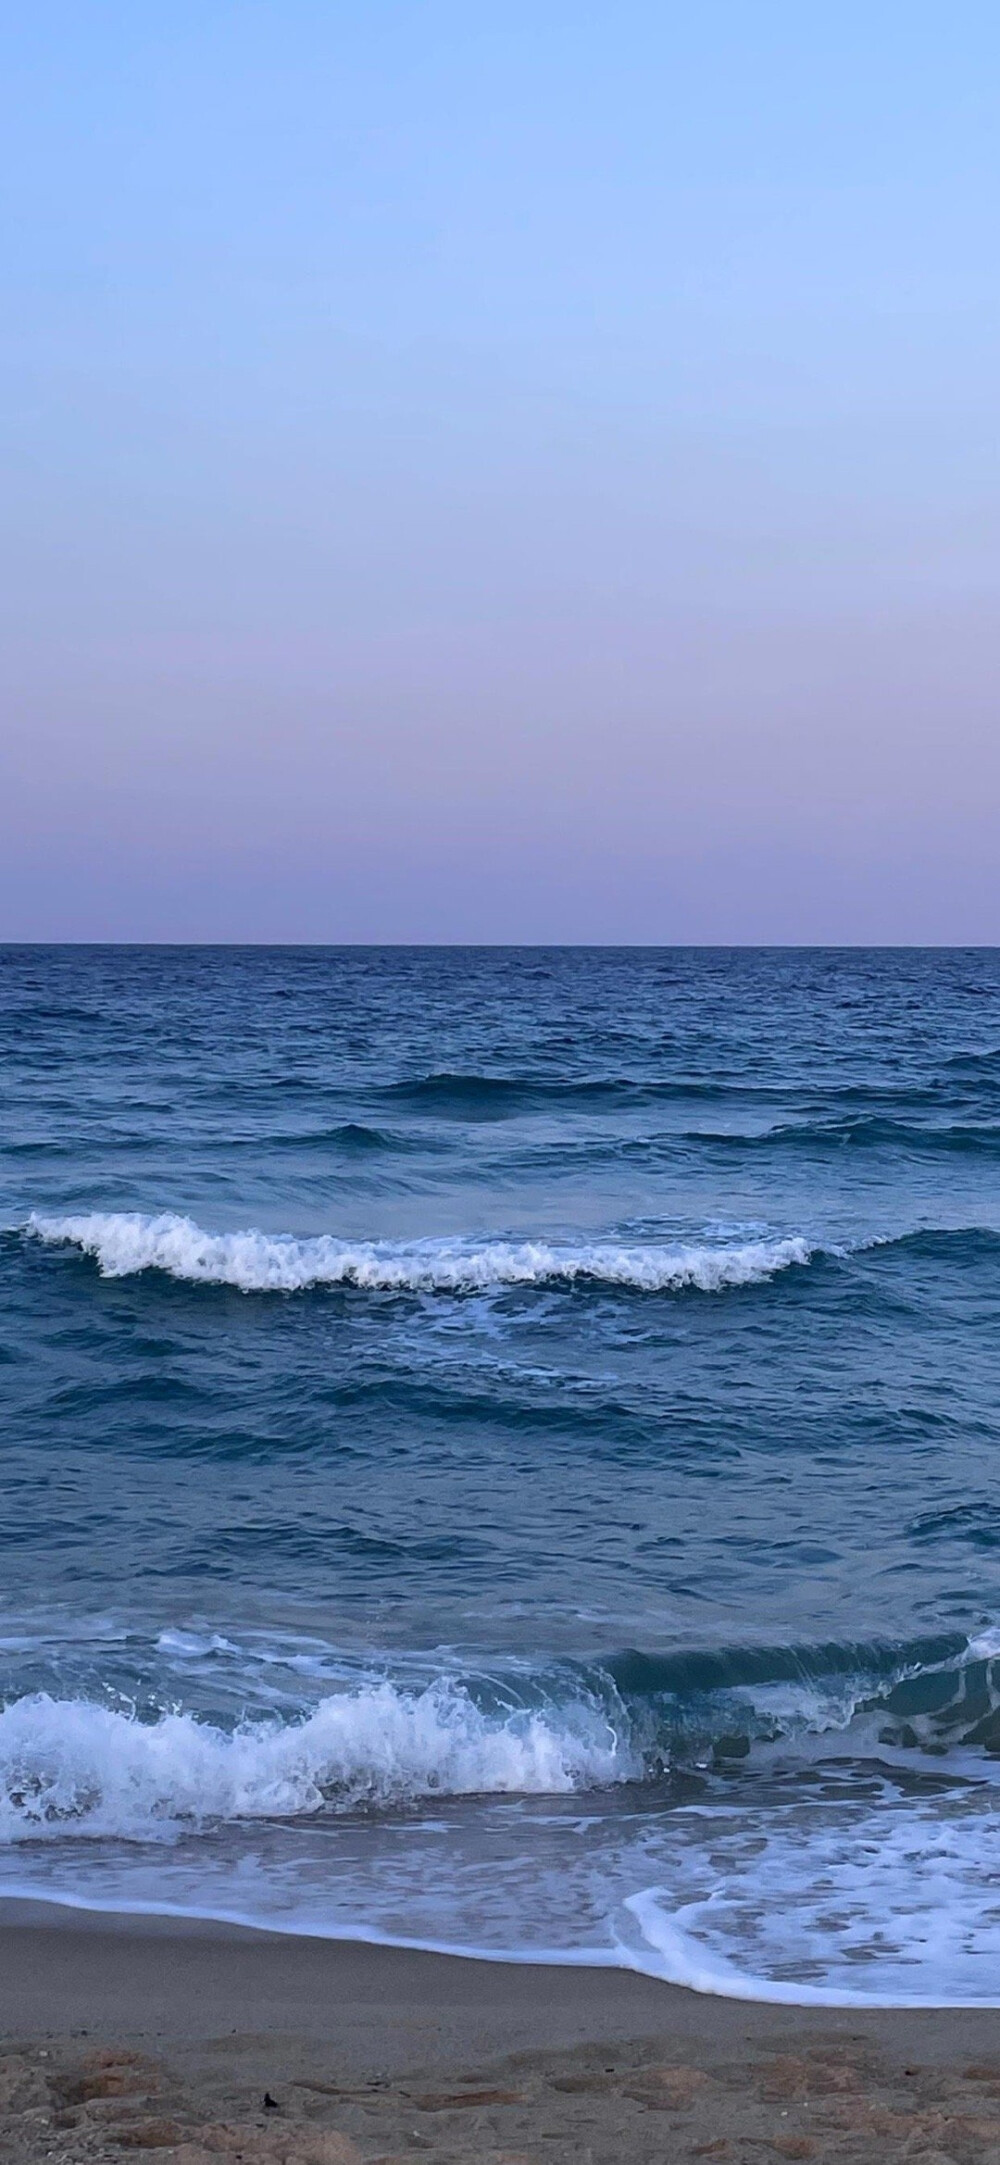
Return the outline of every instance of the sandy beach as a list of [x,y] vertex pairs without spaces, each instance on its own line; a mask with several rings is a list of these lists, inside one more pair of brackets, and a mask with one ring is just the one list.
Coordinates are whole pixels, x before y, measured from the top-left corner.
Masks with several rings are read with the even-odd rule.
[[769,2007],[696,1995],[623,1971],[518,1966],[160,1921],[113,1918],[11,1901],[0,1914],[0,2146],[12,2161],[126,2159],[130,2150],[149,2151],[169,2165],[205,2165],[225,2155],[282,2165],[350,2165],[422,2157],[434,2165],[530,2165],[542,2159],[593,2164],[718,2158],[734,2165],[757,2159],[921,2159],[924,2165],[1000,2161],[1000,2014],[988,2012],[835,2011]]

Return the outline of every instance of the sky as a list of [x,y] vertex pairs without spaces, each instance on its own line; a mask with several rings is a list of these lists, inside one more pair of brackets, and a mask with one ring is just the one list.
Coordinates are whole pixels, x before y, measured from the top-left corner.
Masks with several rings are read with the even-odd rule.
[[138,8],[132,0],[0,0],[0,939],[1000,943],[1000,13],[993,4],[700,0],[563,5],[561,0],[184,0]]

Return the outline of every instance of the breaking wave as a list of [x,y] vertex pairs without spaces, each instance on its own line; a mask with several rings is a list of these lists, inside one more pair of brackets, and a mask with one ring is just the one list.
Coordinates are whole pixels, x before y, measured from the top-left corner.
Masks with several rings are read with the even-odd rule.
[[[145,1841],[227,1824],[302,1820],[349,1811],[391,1809],[443,1798],[568,1796],[698,1774],[699,1780],[779,1753],[790,1764],[833,1754],[871,1760],[885,1753],[934,1767],[956,1750],[967,1772],[1000,1757],[1000,1635],[877,1645],[747,1649],[657,1656],[630,1652],[603,1664],[403,1682],[370,1677],[341,1685],[296,1714],[226,1722],[177,1709],[142,1718],[132,1705],[33,1691],[0,1708],[0,1845],[66,1835]],[[167,1633],[163,1651],[210,1665],[217,1645],[236,1655],[231,1642]],[[171,1698],[178,1682],[176,1666],[169,1673]]]
[[583,1699],[555,1715],[524,1708],[499,1716],[481,1710],[461,1683],[443,1679],[421,1690],[404,1690],[385,1681],[330,1695],[300,1721],[246,1723],[232,1732],[183,1712],[166,1713],[153,1722],[86,1699],[60,1700],[42,1692],[18,1699],[0,1712],[0,1841],[35,1839],[47,1833],[142,1839],[205,1823],[298,1818],[330,1809],[401,1805],[439,1796],[565,1794],[641,1775],[642,1761],[599,1707]]
[[30,1233],[48,1244],[74,1246],[96,1260],[103,1275],[116,1278],[155,1269],[185,1282],[231,1286],[245,1292],[264,1291],[293,1292],[326,1286],[413,1293],[482,1291],[497,1288],[584,1281],[651,1292],[691,1290],[711,1292],[757,1284],[790,1267],[806,1265],[816,1251],[802,1235],[725,1244],[628,1245],[606,1240],[576,1244],[541,1241],[439,1239],[410,1241],[349,1242],[327,1235],[300,1238],[250,1229],[227,1233],[208,1232],[187,1217],[174,1214],[108,1213],[50,1216],[34,1213],[27,1224]]

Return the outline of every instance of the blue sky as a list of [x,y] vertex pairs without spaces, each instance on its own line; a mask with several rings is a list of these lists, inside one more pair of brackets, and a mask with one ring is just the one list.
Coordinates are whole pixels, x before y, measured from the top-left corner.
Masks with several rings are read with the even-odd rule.
[[44,5],[2,12],[2,228],[0,936],[98,938],[1000,941],[999,783],[1000,15],[984,6],[650,6],[302,4]]

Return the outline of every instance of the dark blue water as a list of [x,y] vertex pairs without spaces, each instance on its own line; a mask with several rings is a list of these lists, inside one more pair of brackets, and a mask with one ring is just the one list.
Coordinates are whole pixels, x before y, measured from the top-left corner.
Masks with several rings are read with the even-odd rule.
[[0,1889],[509,1953],[631,1963],[723,1990],[904,2000],[1000,1999],[1000,1878],[996,1865],[1000,1682],[1000,953],[964,952],[32,949],[0,949],[2,1515],[0,1557]]

